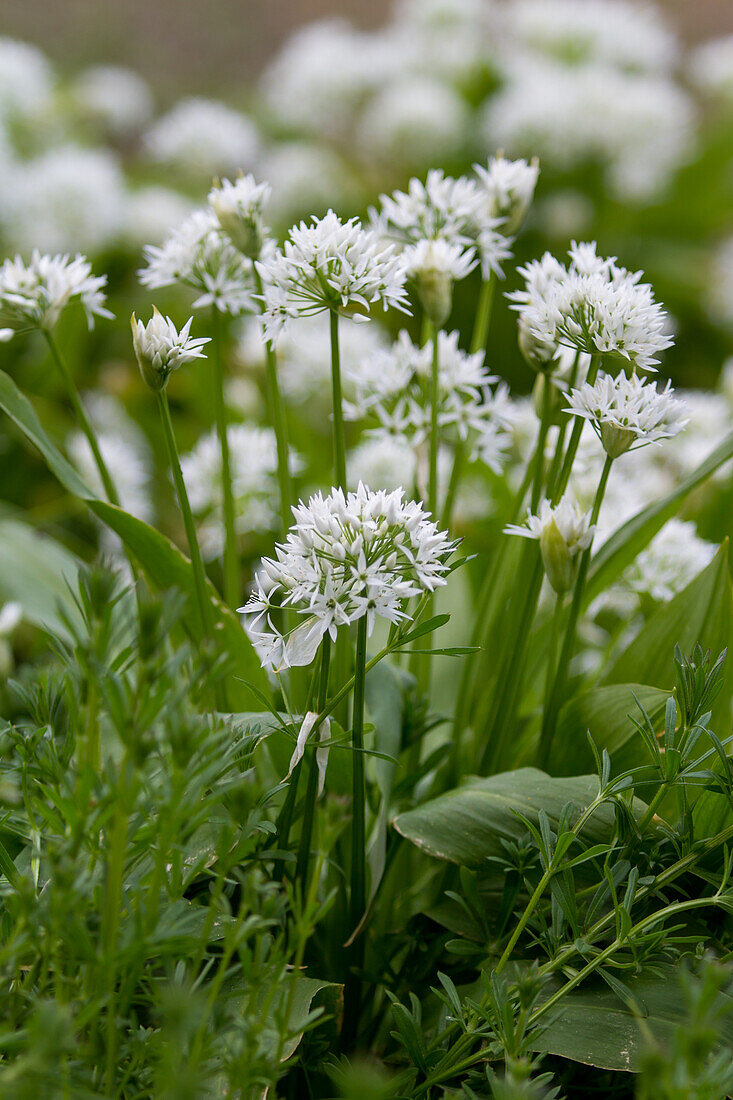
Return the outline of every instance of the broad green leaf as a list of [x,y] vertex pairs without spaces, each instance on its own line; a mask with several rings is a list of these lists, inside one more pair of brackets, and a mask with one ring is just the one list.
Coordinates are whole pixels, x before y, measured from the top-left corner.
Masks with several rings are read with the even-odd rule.
[[9,517],[1,517],[0,522],[0,602],[17,601],[23,606],[24,617],[34,624],[50,628],[56,632],[66,632],[58,612],[61,605],[72,618],[79,617],[71,593],[76,590],[76,579],[80,563],[73,554],[53,539],[40,533],[24,523]]
[[[560,712],[549,768],[552,775],[571,775],[594,768],[594,757],[587,738],[589,732],[599,749],[608,749],[618,769],[627,766],[627,759],[634,756],[634,745],[638,743],[642,756],[646,760],[646,752],[638,732],[628,716],[642,717],[635,699],[639,700],[653,721],[663,712],[669,692],[643,684],[631,683],[597,687],[581,693],[566,703]],[[624,764],[618,763],[622,756]]]
[[[0,370],[0,406],[42,454],[51,470],[68,491],[86,502],[95,515],[116,532],[156,588],[178,587],[186,596],[185,623],[191,636],[201,641],[201,635],[193,574],[190,562],[174,544],[154,528],[119,508],[99,499],[85,484],[47,436],[31,404],[8,375]],[[220,601],[213,586],[209,583],[209,594],[214,611],[214,627],[220,647],[233,659],[234,675],[241,680],[229,679],[227,686],[230,706],[243,710],[253,706],[254,695],[240,680],[248,681],[261,691],[270,692],[267,677],[241,624],[233,612]]]
[[[599,980],[595,980],[566,995],[549,1015],[549,1025],[536,1036],[532,1045],[534,1050],[553,1054],[602,1069],[638,1072],[644,1044],[642,1032],[635,1017],[614,992]],[[684,1026],[686,1019],[686,1006],[677,983],[674,970],[670,968],[662,975],[643,975],[626,979],[625,983],[635,1000],[647,1010],[642,1023],[660,1044],[668,1047],[677,1027]],[[720,1005],[728,1009],[720,1018],[720,1046],[733,1047],[733,998],[723,993],[719,993]]]
[[[502,854],[502,839],[516,840],[527,832],[526,827],[517,816],[517,812],[536,822],[539,810],[544,809],[553,828],[565,804],[573,802],[579,815],[593,800],[598,790],[598,779],[590,775],[565,778],[554,778],[534,768],[523,768],[482,779],[471,780],[466,785],[396,817],[394,825],[399,833],[429,855],[465,866],[479,866],[489,857]],[[605,803],[592,816],[583,832],[585,844],[596,844],[608,839],[614,823],[614,809]]]
[[[342,996],[342,986],[332,982],[314,979],[300,974],[293,973],[277,984],[275,994],[270,1000],[269,991],[265,991],[268,1001],[268,1012],[260,1035],[259,1044],[264,1054],[271,1056],[279,1051],[281,1062],[287,1061],[296,1050],[309,1023],[315,1007],[313,1001],[320,995],[327,997],[330,1003],[319,1007],[326,1011],[331,1011],[334,1015],[340,1012]],[[252,1011],[248,996],[235,981],[229,980],[222,986],[222,996],[226,998],[231,1007],[240,1011]],[[287,1032],[287,1038],[281,1047],[281,1027]],[[287,1021],[283,1018],[287,1008]]]
[[667,495],[649,505],[630,519],[604,544],[592,560],[583,601],[586,606],[623,572],[669,520],[676,515],[688,494],[703,482],[733,456],[733,432],[694,470]]
[[[404,708],[404,687],[405,675],[383,661],[370,670],[366,679],[365,697],[368,720],[374,724],[374,736],[373,747],[378,751],[397,758],[400,749]],[[389,799],[396,765],[387,761],[375,760],[374,765],[377,784],[385,801]]]

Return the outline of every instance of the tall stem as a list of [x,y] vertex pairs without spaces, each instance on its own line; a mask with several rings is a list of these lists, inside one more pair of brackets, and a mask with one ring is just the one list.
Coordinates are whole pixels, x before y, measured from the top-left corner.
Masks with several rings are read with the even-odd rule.
[[[270,341],[263,337],[265,350],[266,376],[266,387],[269,418],[275,433],[277,454],[278,478],[280,501],[281,535],[286,535],[291,522],[291,505],[293,501],[292,483],[290,473],[286,414],[279,384],[275,349]],[[263,309],[264,309],[263,283],[257,267],[253,264],[255,286]]]
[[181,469],[166,392],[162,390],[155,393],[163,426],[170,463],[186,533],[193,572],[197,600],[203,633],[210,638],[212,634],[211,607],[206,588],[206,581],[203,563],[187,492]]
[[428,507],[433,519],[437,519],[438,491],[438,467],[439,433],[438,417],[440,396],[439,389],[439,330],[437,326],[431,325],[432,356],[430,380],[430,429],[429,454]]
[[[560,474],[556,485],[554,485],[551,499],[553,504],[558,503],[566,489],[570,476],[585,422],[584,418],[576,417]],[[590,386],[595,382],[600,365],[600,355],[592,355],[586,380]]]
[[563,596],[556,592],[553,612],[550,622],[550,633],[549,637],[544,698],[544,708],[546,709],[549,701],[552,685],[557,653],[557,648],[560,624],[563,610]]
[[[316,741],[320,734],[320,725],[315,725],[310,736],[313,744],[309,766],[309,778],[306,792],[300,843],[296,867],[296,877],[300,885],[302,896],[306,898],[308,891],[308,876],[314,815],[318,789],[318,769],[316,757]],[[330,635],[326,632],[321,643],[321,661],[319,687],[316,709],[318,714],[324,709],[327,700],[331,645]]]
[[221,317],[218,309],[214,304],[211,317],[212,331],[212,354],[211,359],[214,371],[214,395],[216,424],[221,454],[221,477],[224,529],[225,536],[223,564],[224,584],[224,599],[229,607],[234,608],[239,604],[239,566],[235,525],[235,512],[231,473],[227,417],[224,395],[224,375],[221,344]]
[[346,453],[342,393],[339,336],[338,326],[339,318],[336,310],[330,310],[331,371],[332,375],[334,478],[334,484],[346,491]]
[[450,479],[443,505],[440,523],[441,528],[448,529],[451,524],[452,514],[464,464],[465,454],[465,446],[460,440],[455,447],[454,455]]
[[52,334],[48,329],[43,331],[53,360],[65,384],[74,412],[77,421],[89,444],[106,495],[109,502],[119,507],[120,503],[115,486],[105,462],[102,456],[96,434],[83,405],[76,385],[67,365],[61,356]]
[[[548,761],[557,723],[557,719],[564,695],[569,664],[574,647],[577,626],[591,555],[590,545],[583,553],[580,561],[566,630],[551,693],[545,711],[539,746],[539,762],[541,767],[545,767]],[[598,518],[613,460],[610,456],[606,456],[592,511],[590,523],[594,525]]]
[[366,833],[365,808],[366,800],[363,743],[364,708],[366,665],[367,621],[364,615],[358,622],[357,632],[352,741],[352,769],[353,791],[352,818],[351,885],[349,913],[349,922],[353,943],[350,950],[350,972],[346,980],[344,1014],[344,1039],[348,1049],[356,1044],[361,994],[361,978],[359,972],[363,967],[364,955],[363,933],[356,934],[366,909]]
[[471,352],[486,351],[491,318],[496,280],[496,275],[491,271],[487,278],[483,280],[479,298],[470,348]]

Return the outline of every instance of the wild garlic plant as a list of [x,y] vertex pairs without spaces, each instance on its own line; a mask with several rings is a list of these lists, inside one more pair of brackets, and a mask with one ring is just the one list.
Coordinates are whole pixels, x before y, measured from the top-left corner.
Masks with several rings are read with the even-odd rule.
[[[121,541],[130,562],[81,567],[68,548],[54,544],[53,599],[29,614],[48,623],[48,644],[23,640],[16,682],[0,690],[6,711],[2,764],[0,993],[9,1027],[0,1039],[0,1081],[9,1095],[119,1096],[263,1096],[552,1097],[596,1086],[602,1073],[640,1072],[640,1095],[671,1041],[669,1100],[679,1073],[728,1087],[715,1042],[687,1046],[674,972],[685,973],[689,1019],[716,1022],[724,1050],[733,1049],[728,1010],[733,792],[730,670],[725,656],[733,610],[727,554],[672,518],[697,489],[725,501],[733,442],[729,433],[668,481],[676,447],[696,418],[668,383],[650,381],[673,337],[651,285],[588,242],[572,244],[567,265],[549,253],[512,271],[512,254],[540,182],[538,161],[495,156],[462,177],[435,169],[382,199],[365,221],[328,210],[275,237],[266,220],[277,189],[249,174],[214,181],[206,203],[145,252],[141,297],[126,346],[153,452],[165,461],[156,491],[161,527],[127,507],[114,466],[136,449],[110,446],[97,402],[81,397],[51,330],[79,302],[91,320],[110,321],[101,277],[84,260],[35,254],[0,267],[0,313],[11,343],[27,328],[43,332],[97,467],[98,482],[64,458],[17,380],[0,373],[0,405],[72,498]],[[493,313],[515,326],[531,400],[511,391],[492,343]],[[578,1038],[578,1018],[596,1012],[617,1021]],[[318,431],[299,412],[318,386]],[[718,512],[701,510],[712,538]]]

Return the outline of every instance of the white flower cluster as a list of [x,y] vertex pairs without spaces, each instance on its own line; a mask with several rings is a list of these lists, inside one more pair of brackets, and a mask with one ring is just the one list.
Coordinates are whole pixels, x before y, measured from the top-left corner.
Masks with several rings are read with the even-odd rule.
[[707,96],[718,99],[729,105],[733,105],[733,33],[724,37],[710,40],[699,45],[692,51],[687,64],[687,76],[691,83],[700,91]]
[[[372,211],[372,221],[380,235],[393,239],[408,247],[427,241],[440,241],[452,246],[454,251],[474,248],[479,257],[485,279],[493,271],[501,276],[501,262],[511,256],[511,240],[502,233],[503,220],[496,215],[497,193],[493,185],[467,177],[453,178],[434,168],[429,172],[424,183],[416,178],[410,179],[407,192],[397,191],[391,196],[380,195],[380,212]],[[457,277],[463,277],[471,267],[467,265]],[[491,175],[491,163],[487,175]]]
[[[370,634],[378,616],[396,624],[408,618],[406,601],[445,584],[449,558],[454,545],[415,501],[405,502],[402,490],[372,492],[361,483],[355,492],[345,494],[338,488],[325,497],[320,493],[293,509],[295,521],[285,543],[278,546],[275,559],[264,559],[255,579],[255,591],[242,611],[247,619],[247,629],[263,665],[276,671],[292,666],[310,664],[325,633],[335,640],[338,629],[366,617]],[[305,620],[286,636],[273,626],[272,611],[282,605],[297,611]]]
[[[278,524],[279,491],[277,477],[277,451],[273,429],[243,424],[228,425],[227,433],[237,532],[241,535],[252,533],[259,534],[273,530]],[[212,431],[202,437],[191,452],[181,457],[181,466],[193,513],[201,519],[200,535],[203,553],[208,557],[216,557],[223,549],[221,450],[216,432]],[[296,464],[295,456],[291,455],[291,463]]]
[[257,263],[264,285],[265,307],[265,333],[267,340],[276,340],[289,318],[310,316],[328,310],[342,312],[357,319],[368,316],[371,306],[379,302],[385,310],[391,306],[407,313],[404,270],[392,247],[381,244],[375,232],[362,226],[355,217],[344,223],[332,210],[322,218],[313,218],[311,224],[303,222],[292,228],[282,250]]
[[[372,436],[402,439],[417,447],[428,437],[431,420],[430,385],[432,354],[430,344],[420,347],[413,344],[403,330],[392,348],[377,353],[361,362],[349,377],[354,389],[354,401],[345,404],[346,417],[353,420],[367,418],[376,424],[371,429]],[[506,431],[512,420],[512,410],[506,387],[502,384],[492,391],[491,384],[498,380],[485,369],[483,353],[467,354],[458,345],[458,332],[448,333],[440,331],[438,342],[438,380],[439,392],[438,423],[443,437],[469,445],[469,457],[473,460],[480,459],[496,471],[500,470],[504,451],[510,441]]]
[[114,65],[98,65],[85,70],[75,79],[70,90],[70,95],[74,107],[84,122],[88,122],[115,137],[128,137],[138,132],[149,120],[153,113],[153,98],[150,88],[144,79],[130,69]]
[[565,411],[589,420],[600,439],[607,454],[613,459],[630,450],[677,435],[686,425],[684,404],[672,395],[671,381],[660,392],[655,384],[646,382],[634,374],[629,379],[622,371],[617,377],[602,372],[593,385],[586,383],[571,392],[568,399],[569,404]]
[[95,316],[110,318],[114,316],[104,307],[106,276],[93,276],[89,262],[81,254],[73,258],[67,255],[49,256],[34,250],[30,262],[25,263],[20,256],[5,260],[0,269],[0,320],[13,331],[26,328],[49,330],[55,325],[64,309],[74,302],[79,302],[85,311],[89,328],[93,327]]
[[622,585],[637,595],[648,595],[655,601],[666,602],[683,589],[711,562],[717,548],[698,536],[694,523],[671,519],[662,529],[645,550],[641,552],[622,578]]
[[160,246],[148,245],[144,250],[147,266],[139,271],[140,283],[151,289],[158,289],[179,283],[193,288],[199,294],[192,306],[197,309],[212,305],[221,311],[237,315],[254,309],[252,274],[252,263],[235,248],[223,233],[213,209],[195,210],[180,226],[172,230]]
[[221,102],[203,98],[190,98],[179,101],[167,114],[156,121],[145,136],[145,149],[152,160],[174,165],[186,172],[211,175],[218,172],[236,171],[252,164],[259,150],[259,135],[253,123],[244,115]]
[[569,252],[570,264],[566,267],[548,253],[519,270],[525,281],[525,288],[507,295],[519,315],[520,327],[534,340],[550,348],[565,345],[584,353],[622,356],[638,369],[655,370],[660,352],[671,345],[672,341],[665,329],[666,314],[656,302],[650,285],[640,282],[642,272],[632,273],[617,265],[614,258],[603,259],[597,255],[595,243],[578,244],[574,242]]

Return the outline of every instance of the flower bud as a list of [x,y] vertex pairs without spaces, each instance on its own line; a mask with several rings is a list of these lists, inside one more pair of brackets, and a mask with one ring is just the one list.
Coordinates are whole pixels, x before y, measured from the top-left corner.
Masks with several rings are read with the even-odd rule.
[[615,459],[629,450],[637,440],[638,434],[632,430],[618,426],[607,421],[601,421],[599,428],[601,442],[606,453],[610,458]]
[[531,369],[541,372],[554,370],[554,358],[557,350],[554,344],[540,339],[533,333],[520,315],[518,323],[518,344],[520,352]]
[[208,197],[209,205],[214,212],[221,228],[236,249],[249,259],[255,260],[260,257],[266,233],[262,215],[262,208],[271,193],[267,183],[256,184],[253,175],[241,176],[233,183],[225,179],[211,190]]
[[417,285],[418,295],[422,306],[428,318],[436,328],[441,328],[445,323],[450,315],[452,309],[453,287],[453,280],[450,274],[437,268],[424,268],[417,277]]
[[154,306],[153,316],[147,325],[137,319],[133,312],[131,319],[133,346],[142,377],[148,386],[155,392],[159,392],[165,388],[170,372],[195,359],[205,357],[201,349],[204,344],[209,342],[209,338],[190,339],[189,334],[192,318],[178,331],[170,318],[164,318]]
[[562,595],[571,587],[574,570],[574,560],[567,543],[553,517],[543,527],[539,540],[542,559],[546,575],[552,587],[558,595]]

